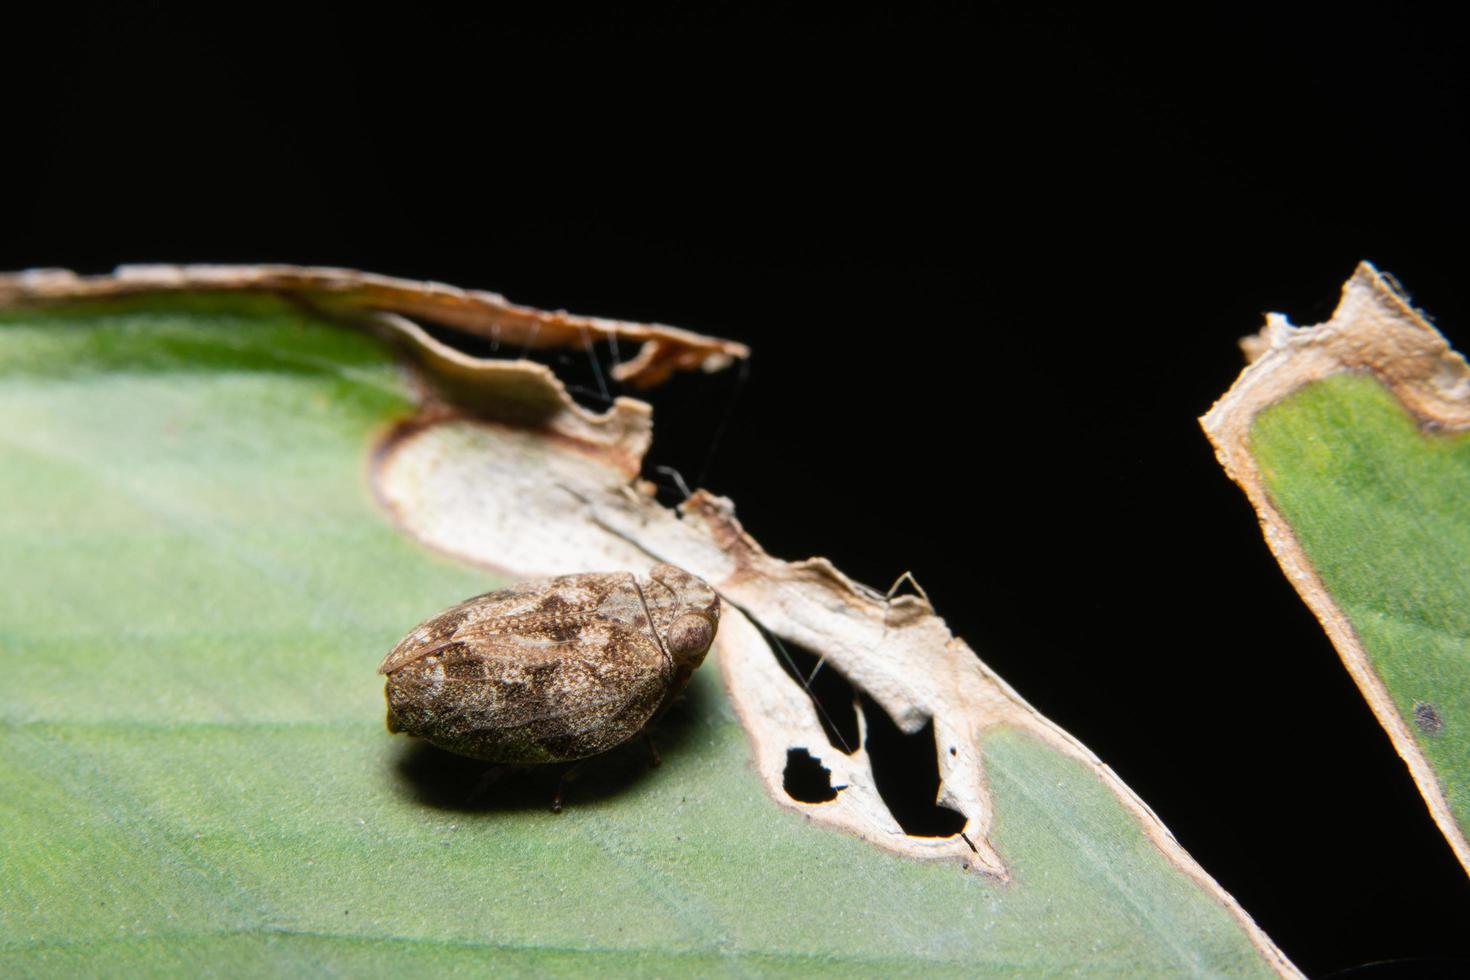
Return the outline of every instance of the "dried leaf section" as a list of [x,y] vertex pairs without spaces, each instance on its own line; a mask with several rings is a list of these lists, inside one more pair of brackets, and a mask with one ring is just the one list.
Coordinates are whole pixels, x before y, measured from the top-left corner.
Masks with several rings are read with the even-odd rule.
[[[675,564],[707,580],[730,603],[716,643],[729,694],[755,747],[758,769],[773,799],[808,816],[910,857],[948,859],[1004,879],[1008,872],[989,840],[993,813],[983,771],[981,736],[990,726],[1011,725],[1096,768],[1166,847],[1188,860],[1144,806],[1084,748],[1029,707],[952,634],[924,599],[906,594],[889,599],[846,578],[823,558],[790,563],[768,556],[740,527],[730,501],[698,491],[674,513],[657,502],[651,488],[636,481],[636,461],[651,432],[618,428],[586,439],[586,414],[567,399],[564,413],[531,430],[451,414],[408,424],[390,437],[377,455],[377,491],[404,529],[439,550],[521,575],[545,575],[573,567],[640,567],[652,560]],[[967,818],[963,833],[941,839],[910,836],[895,822],[878,792],[870,763],[860,745],[850,755],[830,746],[811,698],[779,666],[777,656],[752,619],[771,634],[814,652],[878,702],[903,731],[912,733],[933,719],[941,777],[940,802]],[[844,788],[830,803],[808,804],[792,799],[781,786],[791,748],[805,748]]]
[[1329,322],[1299,329],[1273,313],[1260,333],[1241,342],[1252,362],[1201,422],[1228,474],[1243,488],[1258,514],[1267,542],[1295,588],[1323,625],[1344,664],[1412,773],[1438,826],[1466,869],[1470,871],[1470,660],[1465,653],[1469,643],[1470,497],[1470,368],[1385,276],[1364,262],[1344,286],[1341,302]]
[[[1037,910],[1054,900],[1054,882],[1086,879],[1109,898],[1079,900],[1058,933],[1070,963],[1103,935],[1121,944],[1116,955],[1129,956],[1128,930],[1157,931],[1174,963],[1236,963],[1291,974],[1291,965],[1227,894],[1182,850],[1148,808],[1084,747],[1039,715],[978,660],[919,596],[886,597],[850,581],[822,558],[790,563],[769,556],[740,528],[729,501],[697,492],[676,512],[663,508],[637,477],[652,432],[648,406],[625,398],[601,415],[579,408],[547,369],[526,362],[477,360],[436,341],[408,317],[409,303],[380,307],[365,300],[339,305],[332,312],[393,341],[420,366],[423,411],[385,435],[373,459],[374,489],[403,530],[441,551],[528,577],[592,568],[643,568],[653,560],[671,561],[711,582],[728,604],[713,656],[752,749],[753,765],[769,798],[810,820],[922,862],[883,860],[941,876],[966,866],[980,875],[955,875],[987,896],[962,909],[984,929],[1015,926],[1034,943]],[[927,838],[904,834],[883,802],[862,743],[845,752],[830,746],[813,701],[781,668],[767,635],[807,648],[869,696],[905,732],[932,726],[940,772],[940,802],[965,817],[964,834]],[[69,301],[79,295],[112,297],[172,289],[169,274],[154,272],[146,290],[132,272],[113,283],[49,273],[0,279],[0,297],[13,304]],[[178,288],[194,291],[200,282],[261,283],[322,312],[321,279],[308,270],[184,270],[177,272]],[[798,747],[817,759],[843,788],[827,803],[803,803],[784,792],[783,777],[790,751]],[[679,333],[659,335],[666,347],[686,342],[687,361],[707,366],[739,352],[738,346]],[[1068,807],[1087,793],[1102,797],[1122,826],[1072,827]],[[1111,863],[1141,860],[1168,868],[1156,892],[1115,878]],[[1042,826],[1051,865],[1032,859],[1029,879],[1018,870],[1026,837]],[[1003,792],[1034,806],[999,813],[994,801]],[[1237,943],[1259,958],[1236,959]],[[289,292],[293,281],[309,284],[301,296]],[[583,347],[580,329],[567,341]]]
[[486,291],[466,290],[440,283],[411,281],[347,269],[287,266],[132,265],[119,267],[111,276],[80,276],[68,270],[42,269],[0,276],[0,306],[17,306],[88,299],[108,299],[171,292],[273,292],[337,315],[365,312],[401,313],[515,345],[533,348],[578,347],[592,340],[615,338],[641,345],[636,355],[614,367],[614,378],[635,387],[655,386],[677,370],[718,370],[749,354],[744,345],[670,327],[543,311],[511,303],[500,295]]

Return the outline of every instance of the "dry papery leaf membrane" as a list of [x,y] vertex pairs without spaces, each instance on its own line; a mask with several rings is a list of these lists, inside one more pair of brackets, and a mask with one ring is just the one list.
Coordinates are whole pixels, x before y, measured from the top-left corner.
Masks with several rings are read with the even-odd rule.
[[1251,446],[1251,428],[1259,413],[1305,386],[1336,375],[1358,374],[1376,377],[1428,433],[1470,429],[1470,368],[1386,276],[1364,261],[1344,285],[1341,300],[1328,323],[1296,328],[1282,314],[1269,314],[1261,331],[1240,341],[1250,363],[1231,388],[1200,421],[1228,474],[1246,493],[1261,522],[1266,541],[1292,584],[1324,627],[1346,667],[1416,781],[1432,815],[1463,866],[1470,871],[1470,849],[1434,771],[1346,615],[1329,592],[1267,487]]
[[[1236,903],[1186,853],[1148,807],[1084,746],[1034,710],[952,633],[923,596],[888,596],[851,581],[822,557],[790,563],[770,556],[739,526],[731,501],[698,490],[675,511],[662,506],[638,473],[653,432],[650,406],[621,396],[601,415],[577,405],[551,371],[536,362],[474,358],[432,337],[409,316],[520,345],[589,348],[591,340],[643,346],[614,373],[631,384],[652,385],[679,369],[717,370],[748,354],[742,345],[670,328],[541,312],[511,305],[499,296],[330,268],[124,267],[116,275],[84,278],[53,269],[0,279],[0,303],[19,304],[176,291],[271,290],[392,339],[419,368],[424,393],[422,412],[388,435],[374,456],[374,477],[380,498],[408,534],[437,549],[523,577],[648,566],[654,560],[677,564],[714,585],[726,602],[715,648],[726,689],[751,742],[755,765],[772,800],[824,826],[836,828],[909,858],[949,861],[1007,881],[1007,865],[991,844],[992,804],[986,785],[982,739],[993,725],[1018,728],[1087,766],[1112,791],[1166,858],[1226,906],[1278,963],[1283,961]],[[940,780],[937,803],[964,816],[963,832],[947,837],[910,836],[896,821],[877,790],[871,762],[861,743],[849,753],[831,747],[812,697],[782,667],[765,633],[809,650],[876,702],[906,734],[920,731],[932,720]],[[782,788],[790,749],[807,750],[842,788],[830,802],[804,804]]]

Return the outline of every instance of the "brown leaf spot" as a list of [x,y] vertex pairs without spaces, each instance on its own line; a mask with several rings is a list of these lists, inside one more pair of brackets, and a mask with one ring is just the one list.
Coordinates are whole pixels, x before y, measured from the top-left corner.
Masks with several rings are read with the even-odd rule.
[[1412,711],[1414,720],[1421,731],[1426,735],[1433,736],[1440,734],[1444,726],[1444,722],[1438,711],[1433,704],[1423,701],[1415,701]]

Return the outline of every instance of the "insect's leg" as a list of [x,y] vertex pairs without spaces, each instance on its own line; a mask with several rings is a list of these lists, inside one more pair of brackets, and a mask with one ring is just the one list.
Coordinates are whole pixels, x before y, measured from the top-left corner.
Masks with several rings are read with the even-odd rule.
[[646,727],[641,734],[649,753],[651,767],[656,767],[661,765],[661,757],[651,734]]
[[563,771],[559,779],[553,798],[551,809],[552,813],[561,813],[563,806],[563,794],[566,784],[575,779],[582,769],[584,762],[579,761]]
[[924,601],[931,604],[928,596],[911,571],[906,571],[898,577],[885,595],[885,599],[891,600],[905,582],[908,582]]

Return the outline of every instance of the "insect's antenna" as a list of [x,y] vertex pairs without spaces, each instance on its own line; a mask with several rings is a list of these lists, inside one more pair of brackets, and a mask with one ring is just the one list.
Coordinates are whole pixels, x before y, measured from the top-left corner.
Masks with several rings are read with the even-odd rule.
[[534,343],[541,329],[541,322],[538,320],[532,324],[532,330],[524,342],[518,355],[518,359],[524,359]]
[[610,356],[615,369],[622,366],[622,361],[618,339],[616,331],[610,331],[606,335],[609,345]]
[[685,500],[692,496],[692,492],[679,471],[674,467],[665,465],[655,466],[655,472],[668,476],[673,480],[676,485],[678,490],[682,493]]
[[589,496],[579,491],[573,487],[567,484],[557,482],[553,485],[566,492],[580,501],[585,504],[590,504],[591,500]]
[[825,664],[826,657],[825,653],[819,658],[818,662],[806,679],[804,683],[809,685],[816,677]]
[[[835,721],[812,691],[811,683],[825,662],[825,654],[808,677],[803,678],[802,673],[781,638],[758,620],[746,609],[734,603],[729,604],[738,609],[755,625],[762,635],[777,651],[785,663],[791,675],[797,680],[825,723],[827,729],[836,739],[842,751],[849,756],[856,750],[847,743]],[[722,594],[721,600],[729,602]]]
[[694,482],[698,485],[703,485],[710,466],[713,462],[716,451],[728,427],[741,394],[749,376],[751,358],[747,356],[740,359],[734,387],[717,424]]
[[585,348],[602,397],[610,403],[612,401],[612,397],[604,377],[603,371],[596,353],[591,334],[586,325],[582,324],[580,329]]

